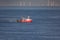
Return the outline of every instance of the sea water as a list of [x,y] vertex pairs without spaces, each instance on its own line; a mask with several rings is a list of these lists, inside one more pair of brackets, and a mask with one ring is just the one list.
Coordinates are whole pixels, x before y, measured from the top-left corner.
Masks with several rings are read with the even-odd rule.
[[[0,9],[0,40],[60,40],[60,9]],[[20,20],[23,15],[25,17],[30,16],[33,21],[32,23],[20,23],[16,22],[16,20]]]

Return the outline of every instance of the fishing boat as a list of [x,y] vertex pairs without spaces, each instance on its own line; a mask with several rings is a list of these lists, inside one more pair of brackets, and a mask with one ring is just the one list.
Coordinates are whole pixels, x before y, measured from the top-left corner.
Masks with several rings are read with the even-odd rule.
[[31,23],[32,22],[32,18],[31,20],[30,16],[26,17],[28,18],[21,17],[23,18],[19,20],[17,20],[17,22],[26,23]]

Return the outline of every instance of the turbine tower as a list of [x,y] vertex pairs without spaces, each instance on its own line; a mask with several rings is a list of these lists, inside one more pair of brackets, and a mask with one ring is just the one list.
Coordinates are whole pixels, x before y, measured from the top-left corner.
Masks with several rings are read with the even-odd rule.
[[32,6],[31,2],[29,2],[29,6]]
[[20,2],[20,6],[22,6],[22,2]]
[[50,6],[50,0],[48,0],[48,6]]
[[23,6],[25,6],[26,5],[24,1],[22,5]]

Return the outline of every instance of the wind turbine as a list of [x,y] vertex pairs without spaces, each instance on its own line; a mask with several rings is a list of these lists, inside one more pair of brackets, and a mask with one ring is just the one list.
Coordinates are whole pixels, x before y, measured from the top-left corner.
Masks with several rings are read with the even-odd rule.
[[29,2],[29,6],[32,6],[31,2]]
[[25,2],[23,2],[22,6],[25,6]]
[[20,2],[20,6],[22,6],[22,2]]

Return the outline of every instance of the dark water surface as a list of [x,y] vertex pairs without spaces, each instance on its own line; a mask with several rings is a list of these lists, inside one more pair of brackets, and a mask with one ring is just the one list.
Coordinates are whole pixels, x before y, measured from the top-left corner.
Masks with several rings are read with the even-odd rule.
[[[24,9],[26,10],[22,9],[7,9],[9,10],[6,9],[2,10],[1,8],[0,13],[0,40],[60,40],[60,10],[59,9],[55,10],[49,9],[51,10],[47,9],[43,9],[45,10],[37,9],[38,10],[35,9],[31,10],[27,9],[29,10]],[[33,21],[32,23],[17,23],[16,21],[17,19],[21,19],[21,16],[26,16],[24,17],[30,16],[31,16],[31,17]]]

